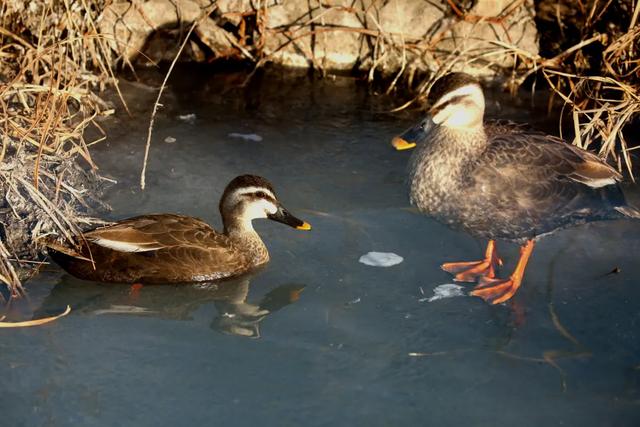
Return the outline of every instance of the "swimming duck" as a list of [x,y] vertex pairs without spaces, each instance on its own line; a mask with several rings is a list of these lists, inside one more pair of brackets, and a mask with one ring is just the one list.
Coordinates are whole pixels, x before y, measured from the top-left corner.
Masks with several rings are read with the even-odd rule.
[[[424,120],[393,139],[392,145],[399,150],[417,147],[410,160],[409,172],[411,201],[420,211],[453,228],[463,230],[474,236],[489,240],[484,257],[481,261],[444,263],[441,268],[453,274],[458,281],[479,282],[471,294],[496,304],[509,300],[521,285],[526,266],[538,237],[558,229],[590,221],[628,217],[640,218],[640,212],[627,204],[618,183],[623,178],[617,171],[595,155],[567,143],[559,138],[547,135],[510,122],[484,122],[485,98],[479,82],[465,73],[451,73],[436,81],[429,95],[430,107]],[[520,256],[514,271],[507,279],[496,278],[495,271],[502,262],[496,251],[495,239],[521,242]]]
[[80,248],[71,248],[47,241],[49,255],[65,270],[78,278],[102,282],[133,283],[179,283],[211,281],[241,274],[268,262],[269,254],[266,247],[252,225],[254,219],[267,218],[301,230],[312,229],[309,224],[293,216],[280,204],[270,183],[262,177],[251,175],[235,177],[227,186],[221,198],[219,207],[224,225],[224,232],[218,232],[198,218],[173,214],[158,214],[138,216],[88,231],[77,237]]

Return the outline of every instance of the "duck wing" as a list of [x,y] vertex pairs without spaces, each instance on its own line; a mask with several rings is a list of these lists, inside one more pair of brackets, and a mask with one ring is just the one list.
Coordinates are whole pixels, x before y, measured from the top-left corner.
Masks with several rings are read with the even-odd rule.
[[127,219],[105,227],[101,227],[84,233],[84,243],[77,255],[54,248],[50,253],[54,260],[66,270],[77,277],[89,280],[105,282],[136,283],[176,283],[215,280],[237,274],[247,270],[252,261],[226,235],[216,232],[206,223],[196,218],[170,214],[146,215]]
[[83,234],[85,239],[97,245],[120,252],[144,252],[183,247],[207,249],[225,246],[228,239],[224,235],[217,233],[205,222],[193,217],[169,214],[159,214],[157,215],[145,215],[132,218],[104,227],[98,228]]
[[120,252],[144,252],[157,250],[175,245],[174,239],[167,240],[176,229],[175,225],[179,222],[175,215],[145,215],[135,217],[102,227],[83,233],[83,237],[88,241],[102,247],[108,248]]
[[623,193],[616,183],[623,178],[618,172],[595,155],[568,144],[558,138],[520,128],[514,128],[506,125],[499,128],[490,128],[486,131],[489,144],[483,153],[463,171],[462,216],[461,221],[466,228],[484,237],[513,239],[528,238],[581,222],[627,216],[638,211],[627,206]]
[[566,179],[581,183],[592,188],[597,188],[615,184],[622,180],[622,175],[597,156],[587,151],[566,143],[562,139],[537,132],[533,132],[524,127],[519,126],[509,122],[503,122],[487,128],[488,146],[477,166],[489,167],[497,173],[507,176],[520,174],[524,178],[530,177],[531,181],[535,177],[544,181],[552,181]]

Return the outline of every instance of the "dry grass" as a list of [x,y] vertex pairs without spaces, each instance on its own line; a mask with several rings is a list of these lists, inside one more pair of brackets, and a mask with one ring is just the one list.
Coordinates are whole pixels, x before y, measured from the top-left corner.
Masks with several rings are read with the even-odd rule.
[[113,113],[112,109],[95,94],[115,81],[110,66],[110,57],[103,40],[95,31],[95,20],[100,8],[83,0],[58,2],[9,0],[0,4],[0,141],[0,183],[4,196],[0,204],[0,217],[3,233],[0,249],[0,280],[10,288],[12,297],[22,294],[21,274],[32,270],[33,260],[38,258],[38,240],[51,234],[57,234],[71,240],[83,224],[93,221],[82,214],[98,202],[93,197],[97,192],[100,182],[88,147],[101,140],[85,141],[83,132],[90,124],[100,128],[96,118]]
[[[559,124],[561,129],[570,122],[574,134],[572,143],[583,148],[596,150],[601,157],[611,160],[621,170],[626,169],[630,177],[634,178],[631,152],[640,147],[638,140],[630,141],[625,131],[640,111],[640,27],[639,22],[640,0],[628,1],[627,16],[620,16],[619,11],[612,9],[621,5],[605,0],[588,0],[583,2],[569,2],[568,8],[572,10],[579,6],[579,11],[568,24],[557,10],[555,16],[560,32],[571,24],[579,35],[572,45],[558,49],[547,57],[531,54],[508,42],[492,41],[497,49],[477,55],[467,52],[459,56],[451,56],[442,67],[422,82],[418,87],[416,97],[398,109],[405,108],[415,102],[425,99],[434,81],[462,63],[466,66],[478,61],[484,61],[489,66],[494,66],[490,58],[507,52],[516,59],[515,65],[508,75],[508,83],[513,91],[525,83],[541,79],[552,91],[552,100],[559,98],[563,105]],[[556,7],[564,2],[548,2]],[[611,20],[615,17],[615,25]]]
[[[532,61],[531,71],[538,71],[553,92],[563,103],[561,122],[571,123],[574,132],[573,143],[583,148],[597,150],[601,158],[608,158],[617,164],[619,170],[626,169],[633,180],[633,173],[631,151],[638,148],[638,140],[630,141],[626,132],[627,126],[640,111],[640,27],[637,22],[640,9],[640,0],[623,0],[616,2],[605,0],[588,0],[572,4],[574,10],[570,16],[554,2],[556,26],[570,41],[573,33],[573,46],[559,50],[556,46],[553,58]],[[548,2],[541,1],[539,6],[542,14]]]

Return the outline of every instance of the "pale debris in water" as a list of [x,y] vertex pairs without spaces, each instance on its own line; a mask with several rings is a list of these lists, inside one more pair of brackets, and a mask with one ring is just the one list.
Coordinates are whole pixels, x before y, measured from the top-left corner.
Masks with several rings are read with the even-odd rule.
[[423,298],[419,299],[419,302],[425,302],[423,301],[432,302],[441,299],[454,297],[461,296],[465,295],[464,291],[464,287],[460,285],[449,283],[451,284],[444,284],[437,286],[434,290],[434,295],[429,298]]
[[165,144],[166,143],[174,143],[176,142],[176,138],[169,136],[164,139]]
[[118,314],[154,314],[158,311],[153,311],[147,308],[143,307],[124,305],[110,305],[110,307],[105,309],[100,309],[93,311],[93,315]]
[[256,134],[249,134],[235,133],[231,133],[227,136],[234,138],[238,138],[243,139],[247,141],[252,141],[259,142],[263,139],[260,135]]
[[181,120],[186,122],[190,124],[194,124],[197,116],[193,113],[191,113],[189,114],[180,115],[177,117]]
[[349,306],[360,303],[362,298],[358,297],[344,304],[348,306]]
[[404,258],[394,253],[380,252],[368,252],[367,254],[360,256],[359,262],[369,266],[384,267],[388,267],[402,263]]

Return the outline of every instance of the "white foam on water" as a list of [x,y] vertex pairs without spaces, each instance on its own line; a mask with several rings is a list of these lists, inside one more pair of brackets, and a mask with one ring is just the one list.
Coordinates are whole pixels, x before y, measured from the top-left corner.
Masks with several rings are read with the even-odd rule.
[[450,298],[454,297],[465,296],[464,287],[457,284],[450,283],[444,284],[438,286],[433,290],[434,294],[432,297],[426,298],[422,298],[419,300],[420,302],[424,301],[431,302],[446,298]]
[[382,267],[388,267],[402,263],[404,258],[394,253],[386,252],[369,252],[363,255],[359,258],[359,262],[369,266]]
[[263,138],[260,135],[256,134],[251,134],[235,133],[231,133],[227,136],[234,138],[238,138],[243,139],[247,141],[251,141],[258,142],[262,141]]
[[125,305],[110,305],[110,307],[105,309],[101,309],[93,311],[93,314],[97,315],[114,314],[153,314],[158,312],[154,311],[147,308],[135,306]]
[[180,115],[178,117],[179,119],[188,123],[191,124],[195,123],[197,117],[196,114],[192,113],[188,114]]

